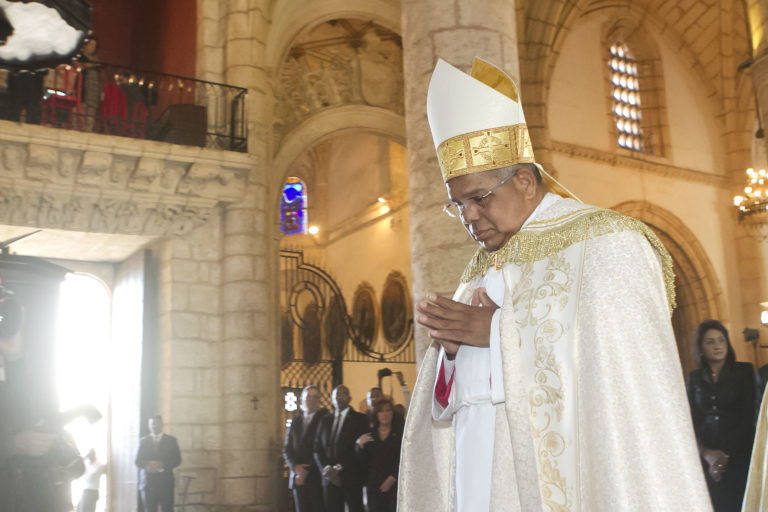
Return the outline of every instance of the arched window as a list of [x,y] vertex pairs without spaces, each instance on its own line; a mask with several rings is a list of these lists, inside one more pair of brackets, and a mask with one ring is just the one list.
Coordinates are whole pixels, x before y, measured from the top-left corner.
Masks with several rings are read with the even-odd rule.
[[306,189],[303,181],[298,178],[293,177],[289,177],[284,185],[281,203],[281,229],[284,234],[303,234],[307,233],[307,204]]
[[612,109],[615,121],[618,145],[623,148],[644,153],[646,148],[643,131],[642,107],[638,74],[638,66],[632,53],[626,44],[621,42],[616,42],[610,46],[608,64],[610,68],[610,76],[613,104]]

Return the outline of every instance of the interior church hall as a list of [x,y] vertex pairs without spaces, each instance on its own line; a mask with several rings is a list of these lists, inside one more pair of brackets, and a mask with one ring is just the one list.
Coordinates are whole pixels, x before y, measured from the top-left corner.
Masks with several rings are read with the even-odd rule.
[[[768,501],[768,403],[762,404],[768,367],[768,0],[0,0],[0,512],[403,512],[663,510],[766,511]],[[664,485],[678,487],[682,508],[664,501]]]

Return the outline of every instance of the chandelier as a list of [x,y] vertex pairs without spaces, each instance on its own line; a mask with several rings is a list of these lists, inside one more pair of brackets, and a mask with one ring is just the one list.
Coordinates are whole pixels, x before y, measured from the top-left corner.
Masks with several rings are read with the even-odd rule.
[[746,169],[747,180],[744,189],[744,195],[736,195],[733,199],[734,206],[738,209],[739,221],[746,216],[758,213],[765,213],[768,209],[768,174],[764,168],[757,171],[752,168]]

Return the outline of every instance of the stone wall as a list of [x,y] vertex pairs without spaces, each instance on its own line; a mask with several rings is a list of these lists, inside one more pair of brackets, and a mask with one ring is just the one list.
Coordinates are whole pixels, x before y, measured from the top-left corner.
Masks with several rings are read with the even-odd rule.
[[[517,45],[514,2],[500,0],[455,0],[448,2],[440,0],[402,0],[402,8],[404,57],[405,99],[410,197],[419,199],[411,203],[411,243],[414,297],[418,300],[431,291],[446,295],[452,294],[462,270],[475,250],[475,246],[459,222],[444,215],[440,209],[447,200],[426,115],[426,97],[429,79],[437,59],[441,58],[467,72],[471,69],[474,56],[480,56],[501,67],[514,78],[518,79]],[[429,342],[423,329],[419,327],[416,331],[417,355],[418,361]]]
[[211,221],[188,237],[160,242],[156,248],[159,253],[160,303],[160,370],[158,396],[160,411],[167,423],[169,433],[177,437],[183,454],[183,462],[177,473],[177,489],[182,491],[186,477],[191,477],[186,498],[177,502],[189,504],[188,511],[207,510],[203,505],[217,504],[218,479],[221,475],[222,453],[222,385],[220,352],[222,328],[220,312],[221,260],[221,220],[217,210]]

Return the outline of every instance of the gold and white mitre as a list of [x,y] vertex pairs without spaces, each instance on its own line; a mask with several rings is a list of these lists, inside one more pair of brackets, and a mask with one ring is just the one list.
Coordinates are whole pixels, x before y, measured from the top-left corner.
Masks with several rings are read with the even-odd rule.
[[470,76],[440,58],[431,77],[427,98],[427,114],[444,182],[459,176],[490,170],[522,163],[534,163],[541,172],[543,180],[552,191],[566,197],[576,197],[536,163],[517,87],[509,76],[498,68],[476,57]]

